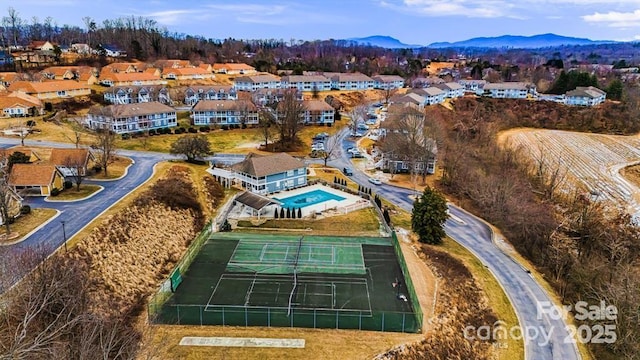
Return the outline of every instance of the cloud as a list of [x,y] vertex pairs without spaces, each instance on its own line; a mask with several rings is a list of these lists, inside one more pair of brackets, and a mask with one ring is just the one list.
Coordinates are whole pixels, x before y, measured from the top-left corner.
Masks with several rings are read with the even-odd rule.
[[590,15],[582,16],[583,20],[589,23],[605,24],[611,27],[621,28],[634,27],[640,27],[640,9],[631,12],[621,12],[613,11],[606,13],[601,13],[597,12]]
[[199,13],[195,10],[183,9],[178,9],[176,10],[168,10],[160,11],[144,14],[142,16],[148,17],[153,19],[160,24],[165,25],[174,25],[179,24],[185,20],[187,15],[193,15]]
[[510,10],[515,7],[507,1],[499,0],[404,0],[400,2],[396,0],[383,0],[379,2],[380,6],[409,14],[431,17],[438,17],[457,16],[473,18],[497,18],[502,17],[521,18]]

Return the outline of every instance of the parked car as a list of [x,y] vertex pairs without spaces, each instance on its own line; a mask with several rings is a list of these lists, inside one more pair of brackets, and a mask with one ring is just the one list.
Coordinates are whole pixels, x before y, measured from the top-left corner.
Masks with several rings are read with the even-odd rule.
[[382,183],[380,179],[376,178],[374,178],[370,177],[369,180],[370,183],[377,185],[381,185]]
[[343,173],[347,176],[352,176],[353,174],[352,170],[350,168],[346,167],[344,168],[343,169]]

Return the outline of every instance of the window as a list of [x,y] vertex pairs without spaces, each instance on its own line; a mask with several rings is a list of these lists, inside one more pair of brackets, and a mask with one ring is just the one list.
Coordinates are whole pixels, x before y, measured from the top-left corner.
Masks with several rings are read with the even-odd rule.
[[300,185],[304,184],[305,180],[304,182],[304,178],[298,178],[298,185]]

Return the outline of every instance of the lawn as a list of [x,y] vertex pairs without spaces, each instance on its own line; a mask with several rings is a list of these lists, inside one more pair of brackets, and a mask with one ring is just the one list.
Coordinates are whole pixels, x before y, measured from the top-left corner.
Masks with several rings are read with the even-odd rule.
[[123,156],[115,156],[114,160],[108,167],[108,174],[106,175],[104,171],[102,171],[90,177],[93,180],[102,180],[117,179],[121,177],[125,174],[126,169],[132,164],[132,160],[130,158]]
[[[321,165],[315,164],[311,164],[310,167],[313,168],[315,174],[313,176],[309,176],[309,180],[316,179],[320,179],[325,181],[329,183],[333,183],[335,178],[339,180],[347,180],[347,187],[356,190],[358,189],[358,184],[354,182],[348,177],[344,175],[341,169],[337,169],[332,167],[325,167]],[[375,188],[372,189],[375,190]]]
[[[12,234],[10,242],[14,241],[23,237],[56,215],[57,211],[55,209],[43,208],[33,208],[29,214],[23,215],[16,219],[10,228]],[[5,227],[1,227],[0,231],[4,231]],[[2,243],[2,239],[0,239],[0,244]]]
[[55,196],[50,196],[48,199],[52,201],[59,201],[80,200],[88,197],[103,188],[99,185],[89,184],[81,184],[79,191],[77,189],[75,185],[71,188],[63,190],[59,195]]
[[315,220],[309,220],[269,219],[263,224],[256,226],[252,225],[250,221],[239,221],[237,226],[252,228],[256,230],[275,229],[295,229],[303,231],[309,231],[305,229],[312,229],[314,235],[339,235],[360,236],[379,236],[379,221],[376,213],[373,208],[367,208],[343,215],[339,215]]

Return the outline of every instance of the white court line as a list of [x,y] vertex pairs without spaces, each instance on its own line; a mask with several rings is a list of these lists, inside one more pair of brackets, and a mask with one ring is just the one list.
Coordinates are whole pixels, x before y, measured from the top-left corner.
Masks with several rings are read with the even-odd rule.
[[261,253],[260,254],[260,258],[259,258],[262,263],[264,255],[265,254],[266,248],[269,244],[264,244],[262,247]]
[[256,282],[256,278],[254,276],[254,278],[249,289],[248,290],[245,296],[245,305],[246,307],[249,303],[250,297]]

